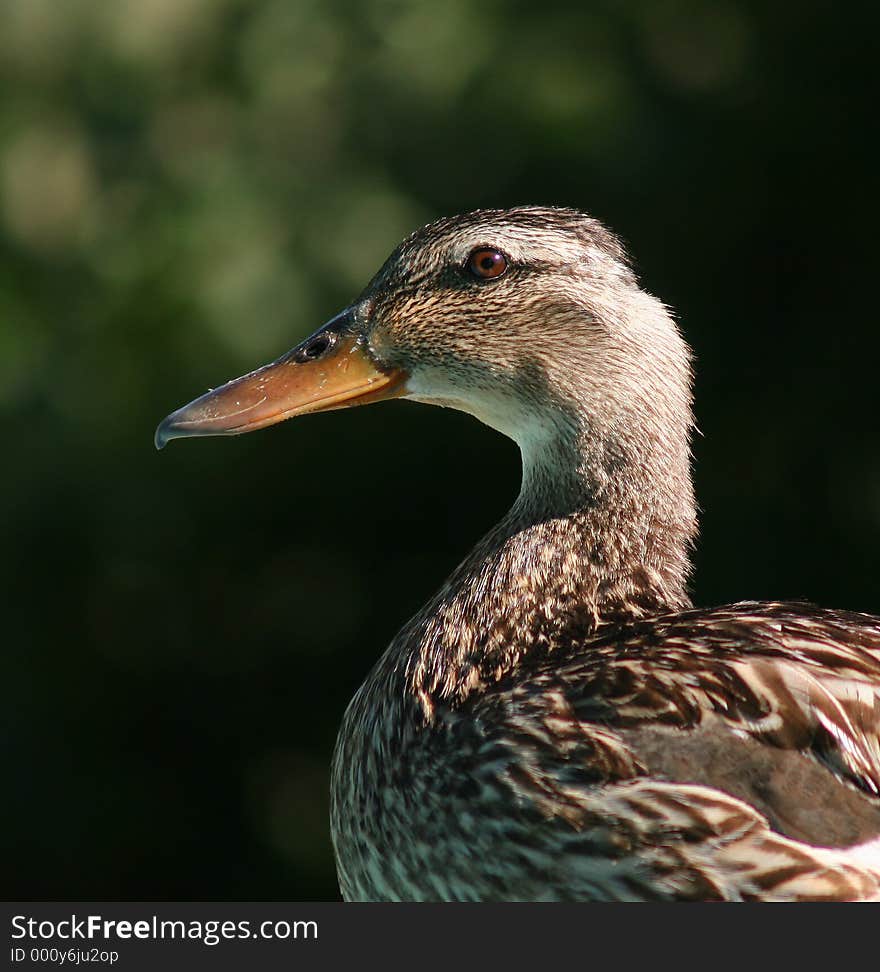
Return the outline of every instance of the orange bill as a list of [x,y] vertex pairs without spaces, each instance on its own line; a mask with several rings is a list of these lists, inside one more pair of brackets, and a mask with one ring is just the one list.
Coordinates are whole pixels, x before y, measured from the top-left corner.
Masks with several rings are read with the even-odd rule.
[[169,415],[156,429],[155,444],[160,450],[172,438],[195,436],[235,435],[266,427],[298,415],[358,405],[400,396],[404,391],[406,372],[384,371],[372,360],[360,336],[347,328],[348,315],[340,315],[297,347],[274,362],[209,392]]

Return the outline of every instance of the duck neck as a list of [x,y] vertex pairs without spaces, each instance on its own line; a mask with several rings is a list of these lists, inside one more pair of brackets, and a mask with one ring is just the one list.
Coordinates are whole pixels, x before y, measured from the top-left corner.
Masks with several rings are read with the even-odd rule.
[[637,436],[610,429],[598,430],[575,420],[553,427],[552,434],[523,444],[523,483],[521,493],[507,516],[478,544],[427,606],[402,630],[389,650],[406,673],[407,688],[418,697],[426,714],[437,704],[453,704],[513,671],[527,655],[539,655],[574,640],[587,638],[601,626],[688,607],[689,548],[697,526],[689,465],[689,413],[679,429],[662,436]]

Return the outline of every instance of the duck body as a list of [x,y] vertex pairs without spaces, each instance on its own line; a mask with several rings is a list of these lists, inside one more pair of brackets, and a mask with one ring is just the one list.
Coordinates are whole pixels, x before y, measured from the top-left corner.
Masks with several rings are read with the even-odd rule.
[[618,240],[597,221],[573,210],[526,207],[472,213],[435,222],[404,240],[353,305],[279,360],[209,393],[167,417],[156,432],[158,446],[177,436],[237,434],[304,413],[397,397],[464,410],[517,441],[523,460],[522,489],[511,510],[477,545],[424,608],[401,629],[344,714],[331,771],[331,827],[342,894],[349,900],[859,900],[880,897],[880,618],[791,603],[742,603],[708,610],[692,607],[687,587],[697,523],[690,466],[691,374],[689,350],[664,305],[641,289]]
[[752,602],[611,624],[589,636],[564,624],[543,650],[494,682],[475,688],[463,701],[424,709],[388,657],[377,666],[346,712],[332,770],[332,825],[342,891],[347,900],[780,900],[858,900],[880,895],[880,811],[876,715],[880,700],[880,621],[863,615],[819,610],[808,605]]

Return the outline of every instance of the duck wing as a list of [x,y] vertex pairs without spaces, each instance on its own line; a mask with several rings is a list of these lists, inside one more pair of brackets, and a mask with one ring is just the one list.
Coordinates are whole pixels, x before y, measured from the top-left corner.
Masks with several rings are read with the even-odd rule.
[[610,628],[587,640],[563,639],[539,658],[531,659],[485,694],[474,694],[466,705],[473,729],[494,754],[494,779],[505,784],[512,805],[556,823],[546,831],[557,856],[606,854],[640,862],[628,878],[640,891],[616,891],[609,896],[743,897],[819,899],[872,897],[880,892],[880,619],[797,604],[746,602],[708,610],[693,610]]
[[804,799],[806,792],[821,799],[824,787],[833,795],[834,805],[867,818],[861,823],[826,820],[827,834],[816,832],[803,836],[834,845],[880,834],[880,820],[876,816],[880,794],[880,619],[866,615],[819,609],[803,604],[747,602],[706,611],[690,611],[633,625],[622,633],[608,633],[590,647],[591,660],[579,654],[558,669],[576,718],[614,727],[647,769],[676,778],[682,772],[705,776],[693,782],[733,782],[742,773],[751,778],[750,794],[760,801],[762,788],[781,802]]

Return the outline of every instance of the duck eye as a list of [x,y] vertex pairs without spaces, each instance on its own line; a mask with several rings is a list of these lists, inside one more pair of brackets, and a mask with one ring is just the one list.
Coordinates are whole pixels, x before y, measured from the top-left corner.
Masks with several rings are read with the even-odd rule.
[[507,270],[508,264],[507,258],[500,251],[490,248],[480,248],[473,251],[468,258],[467,268],[474,276],[484,279],[498,278]]

